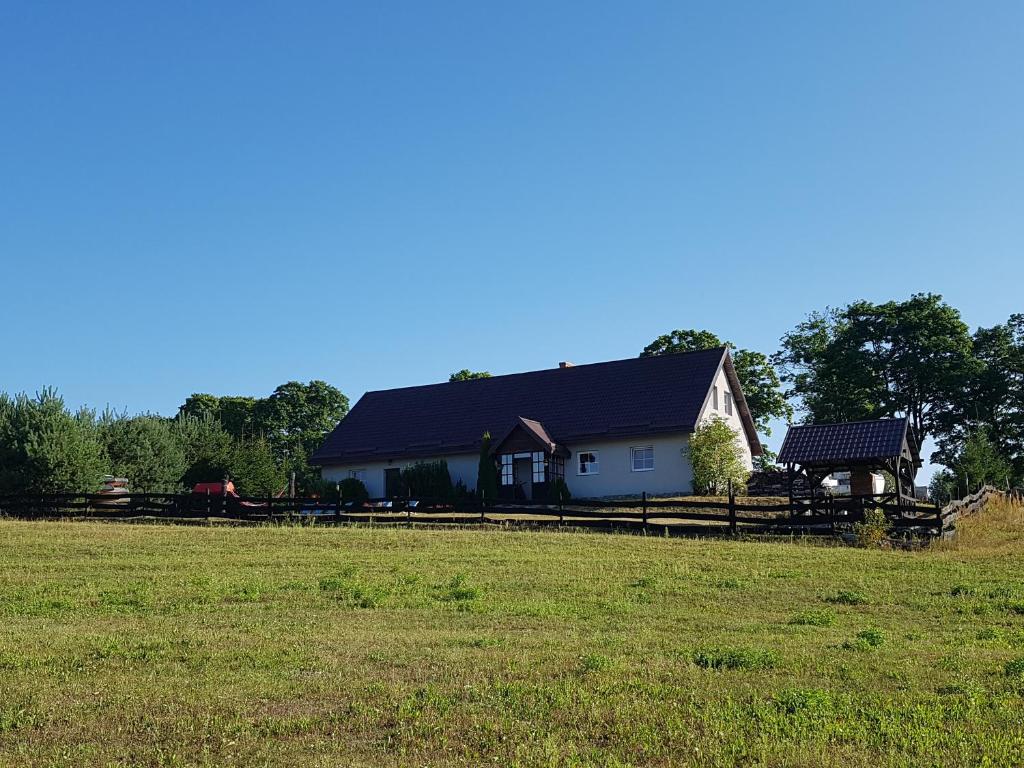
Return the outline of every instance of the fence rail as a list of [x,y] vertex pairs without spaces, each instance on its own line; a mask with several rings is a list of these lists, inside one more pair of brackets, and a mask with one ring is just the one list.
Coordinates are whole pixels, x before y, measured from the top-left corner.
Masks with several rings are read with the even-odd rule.
[[780,499],[778,504],[746,502],[734,495],[721,499],[655,499],[646,497],[615,500],[576,499],[559,504],[536,501],[511,500],[484,501],[476,498],[442,499],[377,498],[361,502],[312,498],[241,497],[213,494],[130,493],[122,496],[72,493],[0,495],[0,516],[24,519],[153,519],[171,522],[224,520],[242,524],[283,523],[406,525],[551,525],[689,534],[788,533],[828,535],[852,531],[852,526],[865,520],[869,510],[882,509],[894,533],[930,537],[951,535],[958,517],[977,510],[998,490],[987,487],[972,496],[941,509],[930,505],[900,506],[869,496],[834,497],[808,505],[805,500]]

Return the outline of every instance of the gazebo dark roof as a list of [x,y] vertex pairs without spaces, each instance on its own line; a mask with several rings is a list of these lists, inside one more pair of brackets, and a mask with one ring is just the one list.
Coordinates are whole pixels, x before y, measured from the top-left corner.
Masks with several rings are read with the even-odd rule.
[[875,420],[829,424],[796,425],[789,429],[778,458],[779,462],[784,464],[819,465],[880,461],[902,456],[905,443],[915,463],[919,464],[918,448],[912,428],[906,418],[888,418]]

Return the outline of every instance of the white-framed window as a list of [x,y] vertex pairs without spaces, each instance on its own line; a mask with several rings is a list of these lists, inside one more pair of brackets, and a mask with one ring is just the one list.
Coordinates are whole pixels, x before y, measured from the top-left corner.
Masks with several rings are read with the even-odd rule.
[[733,415],[733,396],[731,392],[725,390],[724,395],[724,399],[725,411],[727,415]]
[[546,473],[546,460],[544,452],[532,452],[532,483],[541,483],[545,482],[547,478]]
[[653,471],[654,467],[654,446],[643,446],[641,447],[631,447],[631,468],[633,472]]
[[512,486],[514,481],[513,464],[513,458],[511,454],[503,454],[500,456],[501,468],[501,485],[506,486]]
[[599,474],[600,465],[599,458],[599,452],[591,450],[592,451],[581,451],[577,453],[577,473],[580,475],[592,475]]
[[714,410],[718,410],[719,406],[718,393],[718,387],[713,385],[712,390],[712,406]]

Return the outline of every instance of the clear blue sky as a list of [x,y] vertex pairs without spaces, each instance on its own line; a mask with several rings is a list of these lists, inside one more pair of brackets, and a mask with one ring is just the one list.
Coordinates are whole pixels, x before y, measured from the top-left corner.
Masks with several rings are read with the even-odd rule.
[[810,310],[862,298],[879,300],[934,290],[960,308],[971,326],[995,324],[1022,310],[1024,223],[1024,3],[739,3],[321,3],[5,3],[0,5],[0,254],[3,276],[1,389],[12,392],[56,384],[70,403],[172,413],[190,392],[264,395],[286,380],[326,379],[355,399],[365,390],[438,381],[463,366],[500,373],[634,356],[652,338],[673,328],[708,328],[742,346],[768,351]]

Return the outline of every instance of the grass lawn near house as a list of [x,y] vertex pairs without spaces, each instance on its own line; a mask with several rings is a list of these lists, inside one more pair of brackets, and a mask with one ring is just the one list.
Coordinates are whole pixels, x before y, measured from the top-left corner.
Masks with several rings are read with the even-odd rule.
[[1024,511],[1003,504],[963,523],[959,541],[921,552],[873,551],[786,541],[772,543],[553,532],[291,527],[244,528],[0,521],[0,765],[78,766],[455,765],[939,766],[1024,764]]

